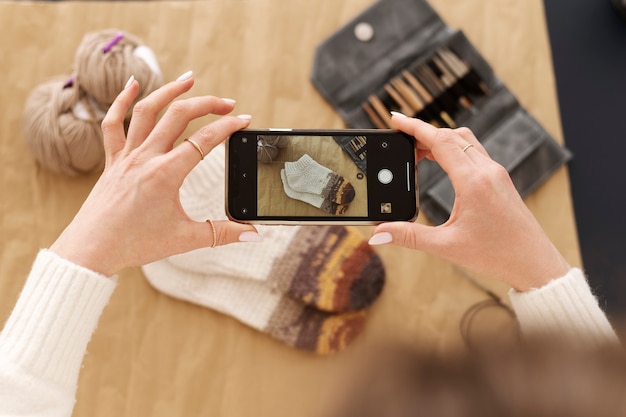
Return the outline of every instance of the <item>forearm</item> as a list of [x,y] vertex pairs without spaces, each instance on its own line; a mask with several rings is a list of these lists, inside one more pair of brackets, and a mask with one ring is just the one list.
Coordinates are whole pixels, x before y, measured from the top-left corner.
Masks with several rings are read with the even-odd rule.
[[69,416],[72,412],[80,367],[89,341],[97,325],[98,320],[115,287],[115,281],[63,259],[49,251],[44,250],[39,253],[16,305],[0,335],[0,415],[28,415]]
[[600,307],[589,286],[583,272],[577,268],[572,268],[566,275],[551,281],[543,287],[522,292],[510,291],[509,295],[514,309],[517,315],[523,334],[530,335],[538,333],[547,333],[551,334],[559,332],[568,337],[572,337],[586,344],[619,343],[618,338],[607,317]]

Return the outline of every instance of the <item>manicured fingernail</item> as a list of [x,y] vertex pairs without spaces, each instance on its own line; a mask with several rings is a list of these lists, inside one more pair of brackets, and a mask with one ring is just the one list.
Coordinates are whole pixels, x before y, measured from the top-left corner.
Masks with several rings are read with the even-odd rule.
[[191,78],[193,74],[193,71],[190,70],[179,76],[176,81],[183,81],[187,80]]
[[124,89],[128,88],[133,82],[135,80],[134,75],[131,75],[126,84],[125,85]]
[[391,233],[387,232],[382,232],[375,234],[370,238],[368,243],[371,245],[379,245],[391,243],[393,239]]
[[390,113],[395,116],[404,117],[409,117],[404,114],[400,112],[395,111],[391,111]]
[[236,100],[228,98],[220,98],[225,102],[233,105],[236,104]]
[[235,116],[243,120],[251,120],[252,116],[248,114],[242,114],[237,116]]
[[260,242],[262,241],[262,237],[256,232],[250,231],[245,231],[247,232],[242,232],[239,236],[239,241],[242,242]]

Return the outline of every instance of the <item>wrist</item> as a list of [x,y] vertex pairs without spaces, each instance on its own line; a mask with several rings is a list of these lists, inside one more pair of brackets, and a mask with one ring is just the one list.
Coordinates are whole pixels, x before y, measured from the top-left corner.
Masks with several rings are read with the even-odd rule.
[[533,289],[537,289],[543,287],[552,281],[566,275],[572,268],[564,259],[560,258],[550,265],[544,268],[540,271],[535,271],[534,275],[530,273],[527,277],[523,277],[512,286],[515,291],[520,292],[526,292]]
[[113,265],[111,261],[112,257],[107,255],[105,250],[100,247],[98,242],[93,239],[86,238],[82,239],[74,234],[68,233],[67,228],[49,248],[49,250],[58,256],[73,263],[105,276],[109,277],[114,275],[120,269]]

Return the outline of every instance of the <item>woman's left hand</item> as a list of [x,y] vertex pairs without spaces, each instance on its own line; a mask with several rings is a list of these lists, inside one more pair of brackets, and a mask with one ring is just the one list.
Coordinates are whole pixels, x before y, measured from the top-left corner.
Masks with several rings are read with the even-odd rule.
[[[157,90],[135,105],[127,135],[124,129],[124,119],[139,90],[139,84],[131,79],[112,105],[102,123],[106,161],[104,171],[76,216],[50,248],[56,254],[73,262],[108,276],[127,266],[139,266],[172,255],[215,244],[223,245],[238,241],[257,241],[259,237],[254,227],[229,221],[195,222],[187,216],[180,203],[179,190],[186,176],[202,158],[200,152],[208,153],[232,133],[249,126],[249,117],[225,116],[203,127],[188,137],[200,146],[198,150],[190,141],[173,146],[190,121],[209,114],[226,115],[233,110],[233,100],[205,96],[174,100],[192,87],[194,80],[188,73]],[[160,119],[157,115],[169,106]],[[213,224],[217,242],[213,242]]]

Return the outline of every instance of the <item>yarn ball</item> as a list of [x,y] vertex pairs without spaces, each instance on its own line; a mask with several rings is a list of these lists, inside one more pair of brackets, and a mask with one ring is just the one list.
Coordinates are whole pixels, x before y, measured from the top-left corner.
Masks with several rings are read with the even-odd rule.
[[164,84],[162,73],[153,52],[135,35],[115,29],[105,29],[100,31],[90,32],[85,34],[75,53],[74,62],[74,69],[77,79],[81,86],[102,108],[107,110],[124,86],[132,74],[138,82],[140,90],[136,102]]
[[59,77],[40,84],[32,91],[26,101],[23,116],[23,129],[25,141],[36,159],[43,166],[52,171],[71,176],[87,173],[102,167],[104,162],[104,152],[100,125],[103,114],[76,85],[63,88],[69,77]]
[[257,142],[257,161],[264,163],[268,163],[274,160],[274,158],[279,154],[279,148],[285,148],[288,144],[288,138],[284,136],[268,136],[264,135],[259,138]]
[[[33,90],[26,101],[23,116],[23,128],[25,140],[35,158],[42,166],[55,172],[70,175],[84,174],[102,168],[104,161],[104,151],[102,141],[101,122],[110,106],[132,75],[138,80],[140,90],[136,102],[163,85],[163,77],[153,51],[134,35],[114,29],[107,29],[85,34],[74,56],[74,75],[43,82]],[[132,105],[128,114],[132,113]]]

